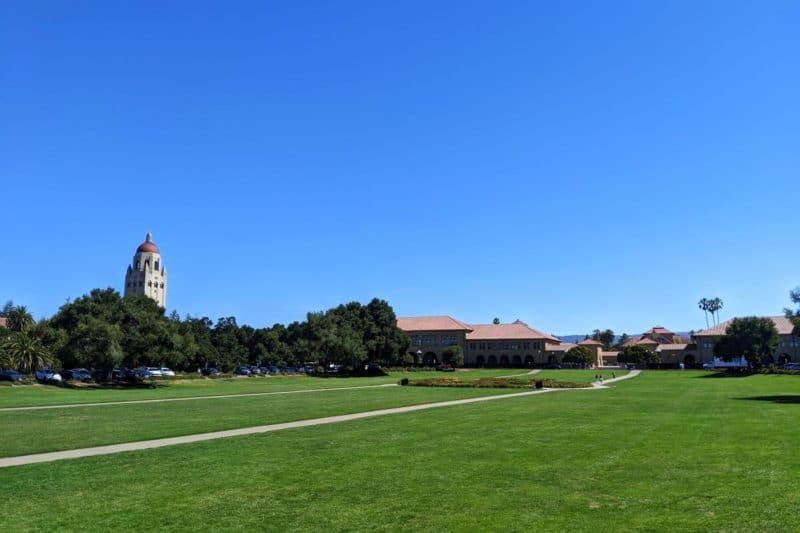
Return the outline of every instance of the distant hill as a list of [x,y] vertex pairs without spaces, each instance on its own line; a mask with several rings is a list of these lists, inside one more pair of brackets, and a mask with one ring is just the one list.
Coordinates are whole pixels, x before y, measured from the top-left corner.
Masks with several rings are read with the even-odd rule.
[[[585,339],[586,334],[581,334],[579,335],[564,335],[562,336],[558,335],[562,342],[569,343],[578,343]],[[676,335],[689,339],[690,337],[690,332],[675,332]],[[631,338],[641,335],[641,333],[634,334],[627,334]],[[615,342],[617,342],[621,335],[615,336]]]

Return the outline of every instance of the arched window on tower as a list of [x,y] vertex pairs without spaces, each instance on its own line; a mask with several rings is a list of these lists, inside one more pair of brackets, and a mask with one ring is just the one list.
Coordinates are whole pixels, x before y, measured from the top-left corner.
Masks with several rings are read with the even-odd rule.
[[157,272],[159,269],[159,265],[160,261],[156,259],[154,268]]

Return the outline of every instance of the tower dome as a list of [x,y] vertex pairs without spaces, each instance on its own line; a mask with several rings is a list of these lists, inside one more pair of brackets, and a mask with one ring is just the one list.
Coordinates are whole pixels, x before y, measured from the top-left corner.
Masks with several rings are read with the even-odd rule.
[[152,240],[152,235],[149,231],[146,236],[146,241],[137,247],[136,253],[146,252],[153,253],[160,253],[159,249]]
[[167,282],[167,271],[163,263],[159,248],[155,244],[152,239],[152,234],[148,232],[145,241],[139,245],[133,258],[132,263],[128,266],[125,278],[124,295],[129,296],[143,295],[153,299],[159,306],[166,308]]

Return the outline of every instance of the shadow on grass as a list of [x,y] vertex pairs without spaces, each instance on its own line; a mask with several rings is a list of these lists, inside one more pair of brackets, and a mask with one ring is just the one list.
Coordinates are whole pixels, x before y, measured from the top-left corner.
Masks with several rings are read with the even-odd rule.
[[700,379],[719,378],[739,378],[748,377],[754,374],[754,373],[747,370],[725,370],[721,371],[717,371],[712,373],[700,375],[695,377]]
[[747,397],[733,398],[738,400],[761,401],[782,404],[800,404],[800,395],[770,395],[768,396],[759,396]]

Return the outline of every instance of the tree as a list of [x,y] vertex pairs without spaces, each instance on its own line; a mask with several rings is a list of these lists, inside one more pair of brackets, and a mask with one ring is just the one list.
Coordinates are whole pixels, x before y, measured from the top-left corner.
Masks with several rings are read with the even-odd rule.
[[793,321],[796,327],[800,328],[800,287],[790,291],[790,299],[792,303],[799,307],[795,310],[786,307],[785,312],[786,316]]
[[620,348],[620,349],[629,341],[629,337],[627,333],[623,333],[620,337],[618,341],[615,345],[615,346]]
[[24,373],[33,373],[39,368],[47,366],[51,363],[51,357],[49,352],[40,340],[26,331],[20,331],[13,334],[5,339],[3,348],[10,366],[16,367],[20,371]]
[[455,345],[447,348],[442,352],[443,362],[455,367],[463,365],[463,355],[461,347],[457,345]]
[[594,352],[585,345],[579,345],[572,348],[564,354],[562,361],[565,363],[575,363],[589,365],[594,363]]
[[614,342],[615,336],[613,330],[609,329],[602,331],[598,329],[595,329],[591,337],[592,339],[603,343],[605,351],[610,349]]
[[719,325],[719,312],[723,307],[723,302],[720,298],[716,297],[708,301],[708,309],[711,314],[713,319],[715,316],[715,325]]
[[709,325],[708,318],[709,304],[709,300],[706,298],[702,298],[698,303],[698,307],[702,310],[704,311],[707,328],[707,330],[710,326]]
[[7,326],[11,331],[21,332],[32,326],[35,322],[31,314],[25,306],[15,306],[8,311],[6,316],[7,320]]
[[660,363],[660,355],[647,346],[635,344],[624,347],[618,355],[618,361],[621,363],[625,363],[645,365],[656,364]]
[[496,325],[500,324],[500,319],[497,317],[495,317],[492,322],[492,323]]
[[780,337],[773,321],[767,318],[753,316],[733,319],[726,329],[726,334],[714,345],[714,355],[724,360],[730,360],[736,357],[745,357],[750,367],[757,367],[764,363],[771,362],[773,354],[779,345]]
[[712,317],[712,321],[715,325],[719,325],[719,312],[723,307],[723,302],[720,298],[717,297],[713,298],[702,298],[698,303],[699,308],[704,311],[706,319],[707,328],[709,328],[708,315],[710,313]]

